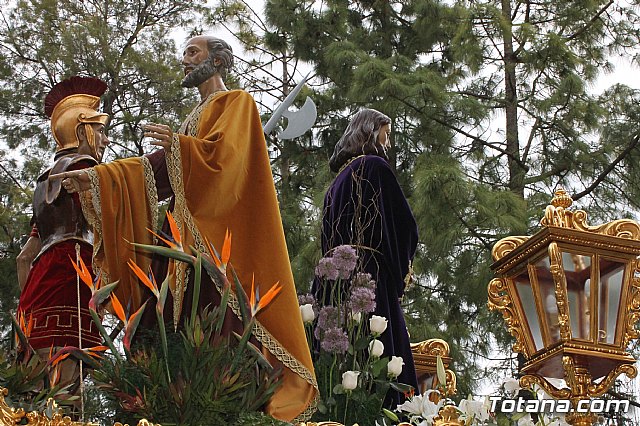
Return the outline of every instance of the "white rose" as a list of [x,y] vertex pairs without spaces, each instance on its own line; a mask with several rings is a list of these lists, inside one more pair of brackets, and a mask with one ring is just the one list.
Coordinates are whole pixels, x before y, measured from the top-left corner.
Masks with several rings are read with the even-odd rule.
[[526,415],[518,420],[517,424],[519,425],[517,426],[535,426],[535,425],[529,414]]
[[383,354],[384,348],[384,343],[379,340],[375,339],[370,342],[369,347],[369,352],[371,357],[378,358]]
[[517,379],[513,378],[509,378],[504,382],[503,387],[505,392],[510,396],[514,396],[520,389],[519,381]]
[[355,371],[347,371],[342,374],[342,385],[344,389],[348,391],[356,388],[358,383],[358,377],[360,373],[361,372]]
[[361,321],[362,317],[362,316],[361,312],[357,312],[355,313],[351,312],[350,315],[350,319],[354,322],[358,323]]
[[302,317],[302,319],[305,324],[313,322],[315,318],[315,314],[313,310],[312,304],[305,304],[300,306],[300,310]]
[[401,357],[396,356],[392,356],[390,361],[388,363],[387,367],[388,375],[392,377],[397,377],[402,371],[402,367],[404,364],[403,358]]
[[373,314],[369,321],[370,329],[372,334],[376,335],[380,335],[381,334],[386,330],[387,326],[387,319],[384,317],[378,316]]

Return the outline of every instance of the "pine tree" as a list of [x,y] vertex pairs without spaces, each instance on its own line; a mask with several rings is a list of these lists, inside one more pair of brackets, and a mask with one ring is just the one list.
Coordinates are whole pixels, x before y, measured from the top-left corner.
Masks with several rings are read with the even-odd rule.
[[[261,110],[264,124],[270,118],[274,111],[307,72],[308,65],[294,55],[292,49],[292,35],[273,25],[262,9],[258,9],[250,2],[242,0],[223,0],[215,3],[209,14],[209,22],[215,27],[224,29],[233,35],[245,51],[236,56],[236,74],[239,86],[253,94]],[[315,240],[318,233],[318,215],[316,195],[323,192],[329,175],[323,167],[317,167],[317,153],[327,151],[315,142],[312,131],[292,140],[281,140],[276,136],[279,129],[270,134],[266,135],[287,243],[296,283],[301,293],[307,289],[313,276],[313,267],[319,256],[319,245]],[[302,105],[310,91],[311,78],[296,99],[293,109]],[[286,119],[281,119],[280,128],[287,127]],[[320,100],[314,99],[317,105]]]
[[[0,150],[0,164],[1,205],[0,218],[0,269],[0,287],[7,290],[1,294],[17,296],[19,290],[15,274],[15,259],[25,235],[29,233],[31,194],[37,176],[52,162],[55,146],[43,108],[44,96],[54,84],[72,75],[94,76],[104,80],[109,88],[103,99],[102,109],[113,116],[108,130],[112,148],[107,153],[106,160],[149,152],[151,147],[143,145],[141,123],[158,122],[169,124],[176,128],[196,99],[180,87],[182,72],[171,31],[185,25],[201,11],[201,2],[183,1],[115,1],[35,0],[14,2],[1,11],[0,30]],[[0,328],[7,329],[6,315],[15,307],[16,299],[7,297],[2,302],[3,321]]]
[[[609,55],[637,46],[637,18],[631,5],[614,5],[612,1],[566,2],[492,1],[441,2],[432,0],[395,1],[332,1],[326,2],[270,0],[265,4],[267,21],[290,37],[294,56],[310,62],[324,85],[315,96],[322,108],[319,139],[327,154],[339,137],[351,113],[363,106],[375,108],[392,117],[396,158],[392,159],[419,224],[421,240],[415,266],[419,281],[407,294],[405,308],[413,341],[439,336],[451,344],[460,383],[460,394],[466,395],[481,376],[477,361],[490,356],[494,337],[508,354],[511,346],[500,318],[486,311],[486,286],[491,277],[491,246],[503,236],[533,233],[555,186],[563,185],[595,221],[620,217],[620,207],[636,205],[633,179],[637,172],[637,93],[626,87],[616,86],[600,96],[589,93],[590,85],[602,70],[610,69]],[[326,161],[317,156],[317,165]]]

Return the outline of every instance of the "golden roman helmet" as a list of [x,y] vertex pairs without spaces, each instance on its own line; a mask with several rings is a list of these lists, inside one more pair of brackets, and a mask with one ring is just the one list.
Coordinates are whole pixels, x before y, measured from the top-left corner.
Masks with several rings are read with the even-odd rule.
[[90,124],[102,124],[106,126],[110,115],[98,112],[100,97],[107,89],[107,85],[102,81],[96,78],[74,76],[55,85],[45,98],[45,113],[51,120],[51,129],[57,145],[56,152],[64,149],[77,148],[80,144],[77,134],[77,128],[84,124],[89,144],[95,155],[95,136]]

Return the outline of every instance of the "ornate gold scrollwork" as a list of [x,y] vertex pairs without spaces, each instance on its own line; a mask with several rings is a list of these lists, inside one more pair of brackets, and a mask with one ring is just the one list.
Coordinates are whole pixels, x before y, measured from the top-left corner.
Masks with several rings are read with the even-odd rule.
[[632,269],[631,284],[626,306],[626,326],[623,337],[622,348],[626,348],[628,345],[630,340],[640,337],[640,334],[635,326],[640,319],[640,260],[636,259],[631,265]]
[[594,383],[591,376],[586,368],[577,365],[573,357],[569,355],[565,355],[562,359],[563,368],[565,372],[565,379],[568,387],[561,389],[557,388],[540,376],[526,375],[520,378],[520,385],[524,388],[529,388],[533,384],[537,384],[543,388],[548,394],[557,399],[569,399],[577,401],[583,399],[593,398],[601,396],[607,391],[619,375],[625,374],[630,378],[636,377],[637,373],[637,368],[631,364],[623,364],[619,365],[613,370],[602,380],[598,383]]
[[591,226],[587,224],[587,213],[582,210],[570,211],[566,209],[572,205],[572,198],[560,187],[555,193],[550,205],[546,207],[544,218],[540,222],[542,226],[552,226],[568,228],[593,233],[640,241],[640,224],[632,220],[626,219],[621,219],[595,226]]
[[335,422],[329,421],[325,421],[327,422],[318,422],[320,423],[312,422],[300,423],[296,426],[344,426],[343,424]]
[[583,231],[633,240],[640,240],[640,225],[634,221],[626,219],[621,219],[596,226],[590,226],[586,223],[587,213],[581,210],[574,212],[573,224],[575,229]]
[[451,405],[446,405],[441,408],[437,416],[433,420],[433,426],[464,426],[464,422],[459,419],[460,412],[455,406]]
[[[26,425],[35,426],[99,426],[97,423],[91,423],[75,422],[69,417],[63,415],[55,401],[51,397],[47,402],[47,406],[46,410],[50,415],[39,412],[26,412],[22,409],[16,409],[9,407],[4,398],[8,395],[8,389],[0,387],[0,426],[12,426],[22,424],[25,418],[27,421]],[[150,422],[143,418],[136,426],[162,426]],[[124,426],[120,423],[116,422],[114,426]]]
[[47,402],[47,406],[46,410],[50,415],[44,413],[32,411],[27,413],[22,409],[16,409],[9,407],[4,398],[8,395],[8,389],[4,388],[0,388],[0,424],[3,426],[9,426],[23,424],[24,420],[27,419],[27,425],[36,426],[99,426],[94,423],[75,422],[69,417],[63,415],[55,401],[51,397]]
[[571,332],[569,316],[569,308],[566,296],[567,292],[566,287],[566,279],[562,263],[562,256],[559,248],[556,242],[551,242],[548,247],[548,251],[550,262],[550,271],[553,277],[555,285],[555,293],[558,310],[558,322],[560,330],[560,335],[563,340],[569,340],[571,337]]
[[441,339],[429,339],[415,344],[411,344],[411,349],[414,354],[433,356],[449,357],[450,349],[448,343]]
[[5,425],[13,425],[18,424],[25,415],[24,411],[22,409],[16,410],[8,406],[5,401],[5,398],[8,394],[8,390],[5,388],[0,388],[0,424]]
[[488,306],[490,310],[497,310],[502,313],[504,319],[508,329],[511,334],[516,340],[513,346],[513,351],[524,353],[529,357],[530,355],[526,347],[524,338],[522,325],[518,319],[512,298],[508,291],[508,284],[506,279],[500,278],[493,278],[488,286]]
[[450,397],[451,396],[455,395],[457,392],[457,378],[455,374],[452,370],[446,369],[445,372],[446,380],[446,384],[445,395]]
[[551,396],[556,399],[568,399],[571,395],[571,391],[567,388],[559,389],[540,376],[530,375],[523,375],[519,380],[520,386],[525,389],[531,388],[533,384],[539,385],[545,392]]
[[498,261],[521,245],[525,242],[531,237],[527,236],[510,236],[502,239],[497,242],[493,247],[492,252],[492,256],[494,261]]

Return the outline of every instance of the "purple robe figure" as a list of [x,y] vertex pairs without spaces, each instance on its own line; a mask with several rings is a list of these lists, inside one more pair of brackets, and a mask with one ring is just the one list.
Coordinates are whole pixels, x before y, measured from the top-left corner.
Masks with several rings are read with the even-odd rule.
[[[356,113],[336,147],[329,166],[339,173],[327,191],[324,201],[321,242],[324,255],[339,245],[350,245],[357,250],[358,260],[356,271],[369,273],[376,282],[376,306],[374,314],[388,318],[388,327],[378,339],[384,343],[384,356],[401,356],[405,362],[402,371],[397,380],[418,389],[414,363],[400,300],[404,293],[405,281],[417,246],[418,234],[416,222],[400,186],[387,160],[386,151],[389,146],[390,119],[378,111],[366,109]],[[393,407],[403,399],[396,391],[390,391],[385,402],[387,407]],[[315,279],[312,292],[320,302],[324,293],[321,279]]]

